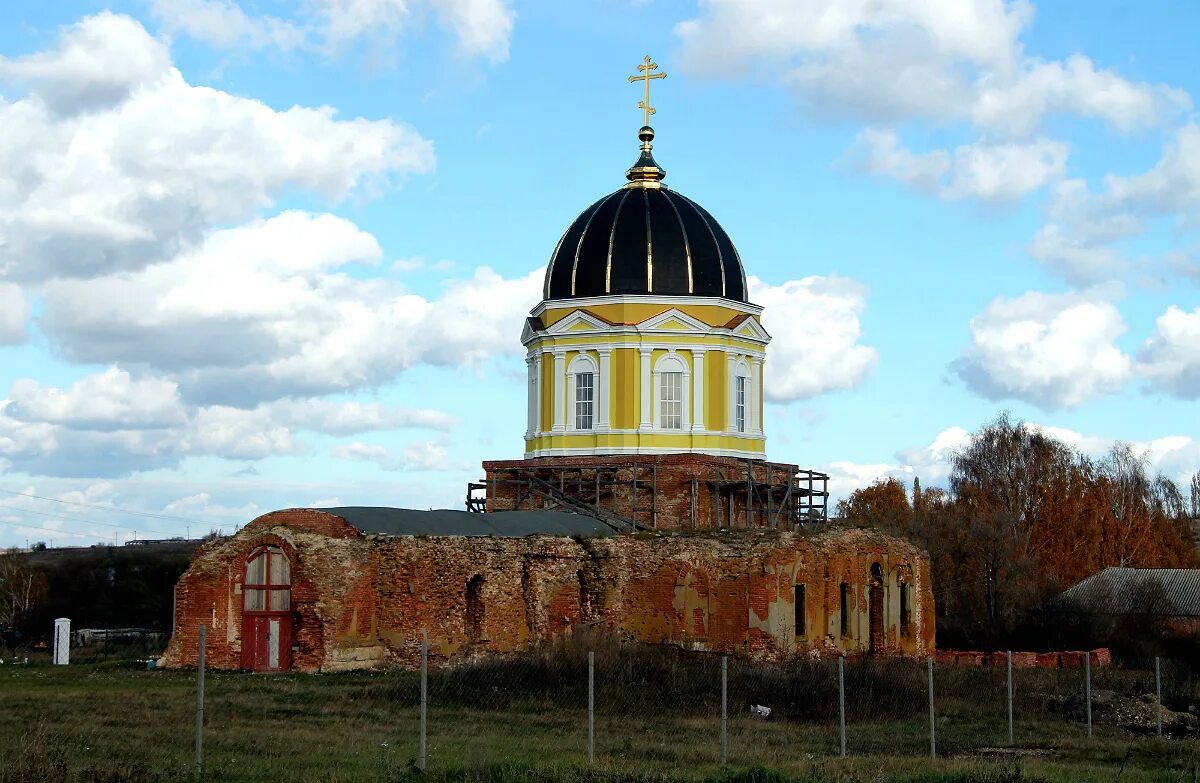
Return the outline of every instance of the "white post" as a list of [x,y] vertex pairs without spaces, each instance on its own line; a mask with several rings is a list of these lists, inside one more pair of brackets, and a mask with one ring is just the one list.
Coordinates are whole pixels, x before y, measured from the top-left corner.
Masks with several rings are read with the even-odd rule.
[[535,436],[538,426],[536,419],[536,403],[539,393],[537,382],[537,355],[529,355],[527,359],[527,381],[528,385],[527,392],[528,396],[527,403],[527,426],[526,437],[531,438]]
[[1090,650],[1085,653],[1085,689],[1086,701],[1087,731],[1089,739],[1093,735],[1092,718],[1091,681],[1090,662]]
[[589,651],[588,656],[588,726],[587,749],[587,759],[590,765],[594,760],[594,652]]
[[720,749],[720,763],[723,765],[727,763],[728,755],[728,743],[727,724],[728,720],[727,711],[727,683],[728,655],[723,655],[721,661],[721,712]]
[[1013,683],[1012,651],[1007,651],[1007,696],[1008,718],[1008,738],[1010,746],[1014,744],[1013,699],[1014,692]]
[[1156,655],[1155,660],[1156,703],[1156,715],[1157,733],[1161,738],[1162,734],[1162,708],[1161,675],[1161,658]]
[[68,665],[70,652],[70,618],[57,618],[54,623],[53,658],[54,665]]
[[420,689],[419,736],[418,769],[424,772],[426,768],[426,758],[427,752],[426,736],[427,714],[427,681],[428,647],[427,630],[422,630],[421,656]]
[[936,727],[935,716],[934,693],[933,658],[931,655],[928,659],[928,699],[930,727],[931,758],[936,759],[937,755],[936,744]]
[[206,628],[204,624],[199,625],[199,645],[197,663],[196,716],[195,739],[195,776],[197,780],[202,778],[203,738],[204,714],[204,700],[205,674]]
[[840,734],[840,749],[842,758],[847,758],[846,718],[845,701],[844,669],[845,659],[844,654],[838,657],[839,712]]
[[762,435],[761,406],[762,395],[761,391],[762,361],[761,357],[751,357],[751,388],[747,393],[747,406],[748,430],[755,435]]
[[692,394],[692,404],[693,410],[691,431],[701,431],[705,430],[704,405],[704,389],[705,377],[704,368],[705,350],[697,349],[692,352],[693,363],[692,374],[693,387]]

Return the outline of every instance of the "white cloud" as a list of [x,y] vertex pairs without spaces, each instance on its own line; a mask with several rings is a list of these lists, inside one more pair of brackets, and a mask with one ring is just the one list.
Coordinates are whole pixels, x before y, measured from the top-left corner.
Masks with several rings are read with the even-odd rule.
[[[62,276],[88,276],[114,270],[138,268],[171,255],[201,238],[213,225],[247,219],[285,189],[298,188],[339,200],[364,183],[381,185],[408,174],[429,171],[433,165],[432,145],[410,127],[388,120],[338,120],[333,109],[295,107],[279,112],[260,102],[188,83],[168,62],[163,69],[136,71],[142,81],[133,89],[130,75],[119,78],[124,93],[73,76],[75,66],[59,68],[74,91],[69,94],[52,81],[30,81],[30,94],[14,102],[0,101],[0,168],[6,175],[0,186],[0,275],[17,280],[37,280]],[[139,49],[123,39],[130,35],[153,42],[136,21],[103,13],[86,19],[66,34],[59,50],[91,52],[92,57],[71,58],[101,64],[126,48]],[[69,104],[93,109],[87,113],[62,116]],[[52,63],[67,57],[57,50],[44,56]]]
[[877,360],[876,349],[858,344],[861,334],[860,317],[865,306],[865,288],[849,278],[812,276],[772,286],[752,276],[748,278],[751,301],[764,306],[763,325],[773,338],[769,349],[764,388],[768,400],[786,402],[809,398],[831,391],[856,387],[874,366]]
[[1092,397],[1119,391],[1131,377],[1131,361],[1114,343],[1127,328],[1115,306],[1097,297],[1076,293],[1056,295],[1029,292],[1013,299],[997,298],[971,322],[972,342],[953,368],[971,390],[989,399],[1017,398],[1048,410],[1073,407]]
[[918,448],[905,449],[895,453],[896,462],[872,463],[857,463],[850,461],[834,461],[824,469],[830,476],[831,504],[857,490],[882,479],[895,478],[909,486],[914,478],[919,478],[925,488],[945,485],[950,475],[951,463],[954,453],[969,443],[971,433],[959,426],[951,426],[938,433],[928,445]]
[[261,49],[273,46],[283,51],[290,51],[305,45],[307,32],[290,21],[268,16],[251,17],[233,0],[150,0],[151,12],[167,33],[181,33],[219,48]]
[[152,12],[168,32],[180,32],[219,48],[277,48],[283,51],[319,47],[335,54],[364,39],[391,42],[403,35],[420,31],[429,17],[454,36],[459,53],[466,58],[482,57],[496,63],[507,60],[516,14],[507,0],[309,0],[298,8],[299,16],[294,20],[248,15],[235,0],[151,0]]
[[192,406],[181,401],[175,381],[153,376],[136,377],[114,366],[61,389],[25,379],[14,382],[8,400],[0,400],[0,463],[15,471],[52,476],[119,476],[142,470],[176,466],[187,456],[212,456],[229,459],[256,460],[275,455],[301,453],[307,446],[296,436],[305,432],[340,435],[410,428],[449,431],[456,419],[438,410],[384,406],[376,402],[283,399],[243,409],[224,405]]
[[1156,319],[1155,333],[1144,342],[1138,356],[1138,371],[1156,388],[1183,399],[1200,399],[1200,307],[1189,313],[1173,305]]
[[27,421],[66,425],[75,429],[117,430],[122,429],[154,429],[182,424],[187,417],[179,398],[177,384],[158,378],[133,379],[130,374],[113,366],[101,373],[85,377],[66,390],[41,386],[33,379],[22,379],[14,382],[10,394],[12,401],[5,412],[14,418]]
[[749,67],[782,70],[782,79],[799,103],[820,114],[884,122],[923,118],[969,121],[982,129],[1018,136],[1033,134],[1049,113],[1066,112],[1101,118],[1122,130],[1157,121],[1191,105],[1185,93],[1165,86],[1131,82],[1109,70],[1100,70],[1086,57],[1078,54],[1060,63],[1025,57],[1020,37],[1033,19],[1033,5],[1022,0],[961,0],[952,4],[930,0],[816,0],[800,3],[789,0],[704,0],[698,17],[676,25],[686,68],[705,75],[739,75]]
[[852,155],[858,167],[871,174],[889,176],[922,191],[948,199],[969,198],[995,204],[1014,202],[1060,177],[1065,167],[1068,150],[1067,144],[1040,138],[1031,142],[990,143],[982,141],[957,147],[952,154],[943,149],[917,154],[904,147],[894,130],[869,128],[860,133]]
[[422,441],[405,446],[401,455],[394,454],[386,447],[374,444],[355,442],[334,447],[330,453],[333,458],[368,462],[372,463],[385,470],[404,471],[441,471],[450,469],[448,452],[444,444],[438,441]]
[[14,82],[26,86],[53,112],[65,114],[109,108],[123,102],[138,88],[153,84],[171,72],[171,61],[167,48],[148,34],[138,22],[129,17],[104,11],[64,29],[56,49],[13,60],[0,57],[0,81]]
[[377,263],[381,252],[373,237],[342,218],[289,211],[273,218],[214,233],[198,248],[140,271],[85,281],[56,279],[45,286],[42,329],[64,355],[79,361],[144,365],[177,378],[186,400],[247,405],[255,401],[380,386],[416,364],[477,368],[497,353],[520,355],[517,333],[523,318],[540,297],[540,270],[508,280],[483,267],[470,278],[451,281],[437,300],[409,294],[395,281],[352,278],[341,271],[349,263]]
[[0,345],[10,345],[23,343],[27,338],[27,323],[29,315],[29,306],[19,287],[15,284],[0,282]]

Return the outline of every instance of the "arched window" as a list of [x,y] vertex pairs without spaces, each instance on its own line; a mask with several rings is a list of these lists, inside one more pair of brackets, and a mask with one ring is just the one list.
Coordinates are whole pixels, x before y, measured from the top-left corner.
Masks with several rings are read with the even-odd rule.
[[291,580],[290,567],[287,557],[278,546],[263,546],[254,550],[248,558],[243,586],[244,610],[248,612],[290,612],[290,594]]
[[571,362],[567,369],[568,393],[570,397],[568,411],[568,419],[574,430],[593,430],[595,427],[598,384],[598,374],[596,364],[593,359],[585,354],[579,354]]
[[897,576],[899,596],[899,621],[901,634],[907,635],[910,629],[909,587],[908,583],[904,581],[902,576]]
[[742,358],[731,364],[730,391],[730,430],[739,433],[748,433],[751,428],[751,407],[754,402],[754,394],[751,381],[751,369],[746,359]]
[[657,416],[656,425],[659,429],[670,430],[683,430],[689,427],[689,413],[688,394],[690,387],[690,373],[684,360],[674,353],[668,353],[660,358],[654,368],[655,411]]
[[843,637],[849,634],[849,587],[847,583],[843,582],[839,586],[840,610],[840,632]]

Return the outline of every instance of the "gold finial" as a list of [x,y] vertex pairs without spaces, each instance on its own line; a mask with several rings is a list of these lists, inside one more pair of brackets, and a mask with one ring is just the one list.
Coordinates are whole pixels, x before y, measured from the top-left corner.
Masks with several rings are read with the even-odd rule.
[[649,126],[649,117],[657,112],[650,104],[650,79],[663,79],[668,75],[664,72],[653,73],[658,67],[657,63],[652,62],[650,56],[646,55],[642,64],[636,67],[642,74],[628,77],[629,82],[644,81],[645,91],[645,99],[637,104],[644,112],[644,126]]

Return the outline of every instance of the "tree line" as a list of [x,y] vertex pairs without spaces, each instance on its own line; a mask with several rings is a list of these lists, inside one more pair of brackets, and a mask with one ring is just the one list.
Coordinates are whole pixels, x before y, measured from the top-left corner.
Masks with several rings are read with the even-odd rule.
[[1152,472],[1145,457],[1126,444],[1117,444],[1102,458],[1093,458],[1005,413],[973,434],[969,442],[952,456],[948,488],[922,489],[917,477],[911,492],[896,478],[884,478],[839,502],[836,513],[850,523],[878,527],[922,545],[931,556],[940,647],[993,648],[1016,644],[1031,647],[1061,643],[1067,630],[1044,612],[1048,599],[1104,567],[1199,567],[1195,528],[1200,516],[1200,471],[1182,488],[1169,478]]

